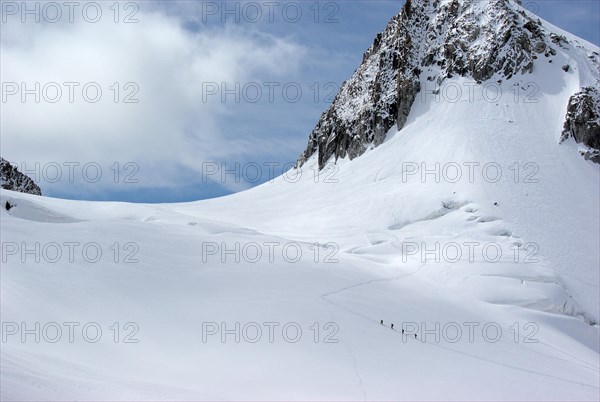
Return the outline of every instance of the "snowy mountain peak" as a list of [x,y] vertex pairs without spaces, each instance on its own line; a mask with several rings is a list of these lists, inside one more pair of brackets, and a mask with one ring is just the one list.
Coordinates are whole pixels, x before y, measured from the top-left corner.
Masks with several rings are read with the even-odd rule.
[[[446,80],[455,76],[472,78],[478,85],[488,81],[498,83],[514,80],[523,75],[533,73],[539,63],[551,63],[558,52],[582,53],[589,61],[589,73],[598,84],[598,49],[588,50],[574,37],[569,38],[524,9],[518,0],[407,0],[399,13],[391,19],[384,31],[376,36],[373,44],[364,54],[362,63],[349,80],[344,83],[332,104],[322,116],[310,135],[307,147],[298,160],[297,167],[301,166],[316,153],[320,168],[333,156],[336,160],[347,156],[352,159],[364,153],[370,144],[377,146],[383,142],[388,132],[395,124],[399,130],[404,126],[417,94],[424,89],[439,88]],[[557,64],[555,74],[564,74],[569,67]]]

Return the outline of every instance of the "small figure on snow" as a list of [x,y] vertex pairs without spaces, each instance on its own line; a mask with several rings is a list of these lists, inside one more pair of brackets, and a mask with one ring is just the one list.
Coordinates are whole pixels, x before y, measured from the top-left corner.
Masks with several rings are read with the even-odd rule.
[[380,324],[383,325],[384,323],[384,321],[382,320],[380,320]]
[[404,329],[402,329],[402,334],[404,334]]
[[392,331],[394,329],[394,325],[392,322],[391,327]]
[[417,334],[415,332],[414,336],[416,340],[417,337]]
[[8,211],[13,207],[8,201],[6,201],[5,208]]
[[495,206],[498,206],[498,203],[496,202],[495,201],[493,205]]

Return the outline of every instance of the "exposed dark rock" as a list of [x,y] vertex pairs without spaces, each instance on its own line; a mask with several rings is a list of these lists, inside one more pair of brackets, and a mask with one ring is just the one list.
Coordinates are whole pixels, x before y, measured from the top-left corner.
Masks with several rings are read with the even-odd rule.
[[591,87],[584,87],[570,98],[567,108],[567,112],[561,138],[562,142],[572,137],[577,143],[579,143],[591,148],[584,153],[584,158],[600,164],[600,92],[597,88]]
[[544,53],[546,50],[546,43],[542,41],[538,41],[534,43],[534,51],[539,54],[540,53]]
[[550,33],[550,39],[554,44],[558,44],[559,46],[563,46],[567,44],[568,42],[567,38],[565,36],[554,34],[556,33]]
[[0,157],[0,186],[5,189],[25,193],[36,195],[42,195],[41,190],[37,184],[28,176],[20,172],[6,160]]
[[600,164],[600,151],[598,150],[589,150],[585,152],[584,152],[582,156],[583,156],[585,160],[589,160],[595,163]]

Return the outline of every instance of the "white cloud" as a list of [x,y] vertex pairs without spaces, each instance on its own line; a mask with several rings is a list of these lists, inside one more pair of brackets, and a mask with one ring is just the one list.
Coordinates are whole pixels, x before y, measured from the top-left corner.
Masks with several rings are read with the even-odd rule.
[[[237,136],[228,135],[227,116],[233,113],[231,103],[221,103],[218,97],[212,97],[210,103],[203,102],[202,91],[204,82],[242,83],[283,76],[299,69],[306,50],[295,42],[260,32],[254,27],[205,27],[196,33],[186,30],[179,19],[156,11],[145,13],[141,11],[136,15],[140,22],[132,24],[115,23],[108,17],[95,24],[79,20],[74,23],[34,23],[22,24],[14,19],[2,24],[1,72],[3,85],[10,82],[26,82],[29,89],[37,83],[57,82],[64,93],[57,103],[35,102],[33,95],[28,95],[25,103],[20,102],[19,95],[10,96],[2,103],[1,144],[3,157],[15,162],[35,162],[94,161],[107,168],[115,161],[124,162],[133,161],[140,165],[140,185],[157,186],[177,183],[179,164],[198,171],[204,161],[244,158],[253,152],[251,141],[243,137],[243,126]],[[87,103],[82,96],[82,85],[89,82],[98,83],[103,92],[99,103]],[[123,84],[133,81],[140,89],[135,96],[140,103],[122,103],[124,96],[136,87],[124,91]],[[74,90],[75,101],[69,104],[67,87],[64,82],[82,83]],[[116,82],[120,83],[120,103],[113,102],[114,91],[109,88]],[[96,185],[98,189],[112,184],[110,180],[104,180]],[[54,90],[48,86],[48,96],[54,97]]]

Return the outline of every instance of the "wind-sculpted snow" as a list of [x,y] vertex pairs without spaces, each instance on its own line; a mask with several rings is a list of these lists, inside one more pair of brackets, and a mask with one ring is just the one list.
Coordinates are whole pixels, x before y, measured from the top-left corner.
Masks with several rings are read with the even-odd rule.
[[[550,265],[527,263],[524,240],[509,232],[508,223],[497,217],[502,212],[489,201],[481,204],[447,194],[445,185],[422,200],[418,191],[407,191],[402,203],[389,202],[398,196],[384,190],[403,186],[398,176],[374,184],[388,208],[360,222],[361,233],[351,229],[357,224],[343,215],[360,216],[349,202],[341,212],[310,178],[293,184],[278,181],[267,187],[216,200],[170,205],[147,205],[59,200],[0,190],[0,203],[9,200],[17,206],[9,211],[1,210],[3,249],[1,293],[3,323],[1,364],[2,400],[199,400],[286,399],[292,394],[305,401],[332,398],[376,400],[400,399],[455,400],[502,400],[593,399],[598,392],[597,327],[590,325]],[[293,241],[305,257],[293,262],[278,255],[272,260],[238,252],[246,245],[279,244]],[[459,259],[448,253],[439,261],[432,248],[479,243],[472,261],[466,252]],[[315,261],[314,242],[333,242],[340,245],[333,262]],[[492,264],[480,251],[485,242],[501,248],[503,257]],[[116,247],[135,244],[134,255],[115,253]],[[426,185],[413,176],[404,189],[413,190]],[[309,192],[307,208],[289,201]],[[336,188],[347,203],[352,184]],[[68,216],[79,221],[65,226],[65,220],[39,218]],[[205,243],[221,248],[221,253],[205,253]],[[355,201],[362,206],[371,192],[365,192]],[[322,224],[329,218],[338,223],[333,229]],[[303,228],[294,219],[314,222]],[[402,227],[392,223],[414,218]],[[367,184],[363,170],[358,182]],[[518,262],[513,251],[520,249]]]
[[[362,63],[349,80],[344,83],[329,109],[323,114],[309,137],[307,147],[298,160],[296,166],[301,166],[316,153],[320,169],[332,156],[336,160],[347,156],[352,159],[362,154],[371,146],[378,146],[384,141],[389,130],[395,125],[399,129],[403,128],[419,92],[432,86],[438,90],[445,80],[454,76],[469,77],[477,83],[514,81],[533,72],[540,63],[552,62],[558,50],[580,52],[569,39],[546,28],[543,22],[524,10],[516,0],[408,0],[400,13],[391,20],[383,32],[377,35],[373,44],[364,54]],[[556,65],[555,74],[562,74],[561,65]]]

